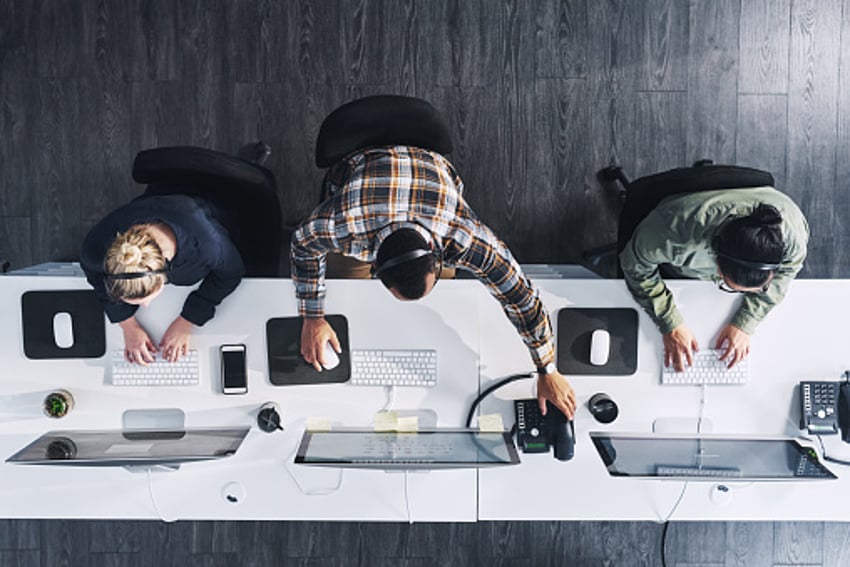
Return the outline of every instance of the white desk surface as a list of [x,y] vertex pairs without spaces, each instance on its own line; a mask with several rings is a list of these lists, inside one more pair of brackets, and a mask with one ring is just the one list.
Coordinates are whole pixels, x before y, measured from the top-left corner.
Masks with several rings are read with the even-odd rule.
[[[2,464],[2,517],[23,517],[355,520],[406,521],[403,473],[345,470],[341,488],[329,495],[306,495],[336,486],[339,472],[291,464],[307,417],[326,416],[338,425],[367,426],[386,401],[383,389],[335,385],[273,387],[266,378],[265,325],[267,318],[296,315],[295,300],[291,280],[247,280],[221,305],[215,318],[193,335],[193,344],[202,354],[202,383],[190,388],[133,388],[104,386],[105,359],[32,361],[23,356],[19,298],[24,291],[38,289],[87,289],[82,278],[9,276],[0,278],[0,356],[5,394],[0,400],[0,456],[4,459],[49,429],[120,428],[124,409],[177,407],[186,411],[188,426],[251,425],[261,403],[272,399],[281,405],[286,431],[268,435],[252,429],[236,456],[219,462],[190,464],[173,473],[152,473],[151,484],[159,512],[150,497],[148,476],[118,469],[58,468]],[[480,471],[440,471],[409,474],[410,509],[414,521],[463,521],[507,519],[566,519],[662,520],[667,516],[682,490],[683,482],[610,478],[588,437],[588,431],[650,432],[656,418],[696,418],[699,408],[699,388],[659,386],[661,339],[650,320],[640,312],[638,371],[631,377],[570,376],[578,397],[576,457],[565,464],[547,455],[523,455],[520,466]],[[349,319],[352,348],[436,348],[439,352],[439,383],[435,389],[397,388],[392,409],[435,409],[440,426],[459,427],[480,384],[482,388],[509,374],[532,370],[529,355],[496,302],[477,281],[442,281],[435,292],[421,302],[397,302],[375,281],[328,281],[327,313],[344,313]],[[752,342],[749,385],[707,388],[704,417],[712,422],[714,433],[799,435],[796,385],[801,379],[837,379],[850,363],[842,322],[850,281],[797,281],[786,299],[759,328]],[[722,506],[708,499],[712,483],[690,482],[673,518],[681,520],[850,520],[850,514],[837,494],[850,492],[850,477],[840,465],[826,465],[841,478],[830,482],[732,484],[732,501]],[[686,321],[706,348],[740,299],[703,282],[678,281],[671,284]],[[552,314],[563,306],[636,307],[621,280],[540,280],[541,297]],[[231,341],[248,345],[249,394],[226,397],[219,393],[217,346]],[[181,307],[187,288],[170,288],[150,307],[137,316],[156,341]],[[77,405],[62,421],[44,418],[40,406],[44,394],[57,387],[71,390]],[[610,425],[597,424],[586,409],[587,399],[604,390],[619,404],[620,417]],[[492,396],[482,404],[483,413],[502,412],[507,427],[513,423],[512,403]],[[244,485],[247,497],[239,506],[224,502],[220,490],[231,480]],[[828,453],[850,459],[850,448],[834,436],[826,439]],[[123,345],[119,327],[107,324],[108,351]],[[531,392],[522,385],[510,390],[521,397]]]
[[[638,371],[629,377],[569,376],[580,404],[574,421],[577,439],[574,460],[562,464],[548,455],[524,455],[522,468],[481,471],[479,479],[479,519],[616,520],[663,520],[670,513],[685,484],[680,481],[642,480],[610,477],[587,434],[591,431],[649,433],[658,417],[672,425],[681,417],[693,423],[699,414],[700,387],[659,385],[662,339],[651,321],[639,308]],[[838,380],[844,370],[850,368],[850,352],[843,320],[850,304],[850,282],[837,280],[795,280],[785,301],[759,326],[751,341],[749,384],[742,386],[707,386],[703,416],[713,424],[713,433],[800,436],[797,382],[808,379]],[[850,493],[850,475],[844,466],[825,463],[840,478],[836,481],[754,483],[730,483],[732,498],[728,503],[714,504],[710,498],[711,482],[690,482],[673,518],[679,520],[850,520],[845,500],[835,495]],[[675,281],[668,283],[688,324],[703,348],[711,347],[720,328],[727,322],[741,297],[722,292],[709,282]],[[552,313],[564,306],[613,307],[635,306],[622,280],[582,281],[550,280],[538,282],[546,306]],[[521,352],[506,341],[482,340],[482,388],[493,380],[522,368],[511,361],[520,359]],[[620,416],[611,424],[598,424],[586,409],[589,398],[598,392],[608,393],[619,406]],[[850,459],[850,445],[843,444],[837,436],[824,437],[828,454]],[[511,402],[491,398],[482,411],[512,414]],[[497,314],[481,309],[482,324],[494,331],[500,324]],[[507,330],[492,335],[507,340]]]
[[[327,417],[336,425],[367,426],[387,401],[384,388],[339,384],[275,388],[267,380],[265,325],[268,318],[296,315],[294,292],[291,280],[246,280],[219,308],[215,318],[194,333],[192,346],[201,352],[201,385],[190,387],[123,387],[104,385],[107,359],[27,360],[22,351],[20,296],[25,290],[87,288],[86,280],[75,278],[0,277],[0,311],[5,317],[0,329],[0,355],[4,395],[0,400],[0,457],[5,459],[41,434],[54,429],[120,429],[124,409],[179,408],[185,411],[187,427],[254,425],[257,411],[265,401],[276,400],[282,409],[285,431],[266,435],[254,427],[235,456],[220,461],[182,465],[181,470],[150,475],[159,513],[150,498],[147,475],[116,468],[95,469],[2,464],[2,517],[152,518],[183,519],[266,519],[407,521],[403,473],[346,469],[340,489],[328,495],[305,495],[336,487],[339,471],[291,464],[307,417]],[[477,302],[468,285],[442,281],[439,293],[420,302],[400,303],[374,281],[328,282],[327,313],[344,313],[349,321],[351,348],[437,348],[440,380],[436,388],[396,388],[392,409],[428,408],[437,412],[438,426],[459,426],[478,387],[478,339]],[[475,521],[477,512],[477,478],[474,469],[408,474],[410,513],[416,521]],[[249,394],[226,397],[219,392],[218,344],[244,342],[248,352]],[[188,289],[169,286],[159,299],[136,316],[156,342],[179,311]],[[67,417],[57,421],[44,416],[39,404],[46,393],[55,388],[67,388],[75,397],[75,407]],[[222,499],[222,487],[233,480],[245,486],[246,498],[236,506]],[[107,324],[107,351],[124,346],[120,328]]]

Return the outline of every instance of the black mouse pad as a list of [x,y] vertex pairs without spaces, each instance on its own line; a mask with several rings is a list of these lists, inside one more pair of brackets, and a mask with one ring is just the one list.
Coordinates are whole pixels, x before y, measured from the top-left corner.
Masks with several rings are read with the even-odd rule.
[[[557,365],[559,372],[565,375],[604,375],[619,376],[635,374],[637,367],[637,346],[638,314],[633,308],[563,308],[558,311],[557,322]],[[598,329],[608,330],[610,337],[610,348],[608,362],[604,365],[598,366],[590,364],[590,349],[592,332]]]
[[[98,358],[104,355],[106,347],[105,336],[104,312],[93,290],[59,290],[55,291],[27,291],[21,297],[24,354],[31,359],[86,358]],[[61,312],[70,313],[73,342],[69,348],[62,348],[57,345],[54,336],[54,316]]]
[[350,362],[348,328],[347,319],[342,315],[326,315],[325,318],[337,334],[343,352],[339,355],[340,363],[335,369],[318,372],[304,360],[300,353],[302,317],[271,318],[267,321],[266,332],[270,383],[277,386],[329,383],[341,383],[349,380],[351,368]]

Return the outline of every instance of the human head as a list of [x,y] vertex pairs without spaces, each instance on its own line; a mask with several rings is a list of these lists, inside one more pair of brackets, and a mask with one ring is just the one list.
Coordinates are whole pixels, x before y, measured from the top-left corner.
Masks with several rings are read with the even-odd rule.
[[770,205],[758,204],[750,215],[732,218],[722,226],[714,238],[713,245],[720,273],[730,283],[743,289],[754,289],[764,287],[772,278],[783,259],[784,247],[780,226],[783,220],[778,210]]
[[[427,241],[419,232],[411,228],[402,228],[394,231],[383,240],[377,252],[375,266],[375,274],[390,291],[400,299],[414,300],[419,299],[428,294],[436,283],[438,270],[437,265],[437,255],[433,251],[433,245]],[[383,266],[406,253],[413,253],[417,251],[424,251],[421,255],[393,266]]]
[[[107,251],[104,262],[106,290],[114,300],[139,300],[159,292],[167,280],[166,274],[167,262],[160,247],[144,225],[135,225],[126,231],[118,234]],[[156,272],[141,276],[128,278],[110,277],[144,272]]]

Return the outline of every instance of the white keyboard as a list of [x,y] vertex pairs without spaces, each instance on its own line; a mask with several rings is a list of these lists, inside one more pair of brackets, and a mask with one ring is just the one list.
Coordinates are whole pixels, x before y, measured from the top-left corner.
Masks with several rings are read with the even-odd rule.
[[405,386],[417,386],[432,387],[436,385],[437,377],[437,354],[435,350],[351,350],[351,376],[350,383],[356,385]]
[[693,365],[685,368],[684,372],[677,372],[671,367],[663,366],[661,383],[667,385],[697,385],[701,384],[722,385],[741,385],[747,383],[749,375],[748,362],[746,358],[730,369],[727,368],[727,362],[722,361],[718,358],[723,351],[714,349],[695,351]]
[[199,373],[198,350],[190,350],[176,362],[170,362],[162,358],[161,350],[155,354],[155,361],[145,366],[125,361],[123,350],[117,350],[112,352],[111,384],[119,386],[185,386],[196,385],[200,383]]

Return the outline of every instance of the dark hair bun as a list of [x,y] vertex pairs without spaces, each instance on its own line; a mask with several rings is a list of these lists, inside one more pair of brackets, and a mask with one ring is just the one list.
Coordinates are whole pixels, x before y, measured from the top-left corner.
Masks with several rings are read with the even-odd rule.
[[759,204],[747,218],[746,216],[746,224],[754,228],[768,227],[781,225],[782,217],[779,211],[774,206],[766,204]]

